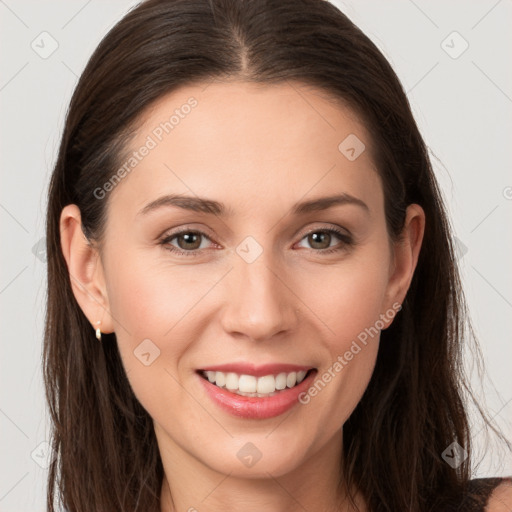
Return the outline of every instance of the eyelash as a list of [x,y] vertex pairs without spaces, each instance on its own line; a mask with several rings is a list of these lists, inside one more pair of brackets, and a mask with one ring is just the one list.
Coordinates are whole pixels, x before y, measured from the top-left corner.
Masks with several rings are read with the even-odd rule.
[[[202,236],[211,241],[210,237],[203,232],[189,229],[185,229],[171,234],[163,238],[160,243],[167,250],[173,253],[181,256],[192,257],[198,256],[202,253],[200,249],[196,249],[188,251],[182,250],[170,245],[170,241],[184,234],[194,234]],[[316,233],[326,233],[333,234],[343,242],[329,249],[309,249],[324,255],[329,254],[343,250],[347,246],[354,245],[354,242],[350,236],[340,230],[333,228],[325,229],[314,229],[305,234],[301,239],[301,241],[309,235]]]

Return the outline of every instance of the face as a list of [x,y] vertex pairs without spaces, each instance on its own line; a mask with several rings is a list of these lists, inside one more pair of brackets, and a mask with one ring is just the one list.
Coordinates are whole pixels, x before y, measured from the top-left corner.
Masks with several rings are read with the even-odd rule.
[[[414,210],[407,211],[411,237],[398,247],[391,241],[385,224],[383,187],[373,163],[371,142],[366,130],[352,111],[330,101],[320,91],[297,84],[264,86],[245,83],[216,83],[184,87],[159,100],[145,115],[121,165],[127,164],[109,194],[105,240],[93,276],[80,270],[86,288],[104,305],[105,311],[75,292],[92,324],[101,319],[102,332],[115,332],[122,360],[135,395],[153,419],[160,449],[178,461],[188,458],[215,471],[250,477],[288,474],[329,447],[339,451],[342,426],[357,405],[371,378],[377,355],[380,331],[390,324],[406,292],[414,268],[421,236],[414,228]],[[262,396],[241,396],[232,389],[237,386],[247,394],[260,391]]]

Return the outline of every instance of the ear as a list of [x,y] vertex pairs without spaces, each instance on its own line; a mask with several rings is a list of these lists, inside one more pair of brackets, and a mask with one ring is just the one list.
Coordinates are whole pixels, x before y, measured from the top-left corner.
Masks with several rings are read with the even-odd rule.
[[[425,215],[423,210],[418,204],[410,204],[406,211],[406,216],[403,229],[399,240],[393,243],[393,256],[390,269],[390,274],[384,303],[388,312],[392,307],[396,312],[396,308],[392,305],[402,304],[409,288],[417,263],[423,239],[425,227]],[[395,315],[386,321],[385,328],[389,327]]]
[[98,250],[94,248],[84,234],[82,229],[80,209],[75,205],[71,204],[63,208],[60,218],[60,226],[61,248],[67,265],[73,293],[80,307],[95,330],[99,327],[103,333],[110,333],[114,331],[108,300],[102,263]]

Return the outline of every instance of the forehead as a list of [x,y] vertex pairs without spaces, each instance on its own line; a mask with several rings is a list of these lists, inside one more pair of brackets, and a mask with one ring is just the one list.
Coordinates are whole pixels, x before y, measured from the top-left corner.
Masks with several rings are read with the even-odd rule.
[[371,158],[372,145],[367,131],[354,112],[340,101],[335,103],[324,91],[302,84],[290,82],[268,85],[243,82],[221,83],[216,82],[184,86],[160,98],[140,118],[138,128],[121,165],[128,171],[112,193],[112,202],[122,200],[135,208],[163,193],[179,193],[204,196],[230,197],[236,202],[246,204],[290,202],[286,198],[293,196],[294,201],[305,195],[338,190],[371,200],[368,196],[380,183]]

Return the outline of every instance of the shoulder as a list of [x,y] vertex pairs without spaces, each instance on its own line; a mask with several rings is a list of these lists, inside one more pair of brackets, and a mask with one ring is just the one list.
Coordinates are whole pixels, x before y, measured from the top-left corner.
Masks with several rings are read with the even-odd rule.
[[512,511],[512,476],[501,478],[497,486],[495,487],[490,495],[485,508],[485,512],[508,512]]

